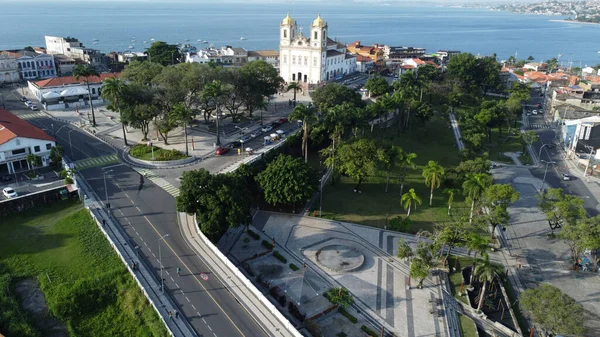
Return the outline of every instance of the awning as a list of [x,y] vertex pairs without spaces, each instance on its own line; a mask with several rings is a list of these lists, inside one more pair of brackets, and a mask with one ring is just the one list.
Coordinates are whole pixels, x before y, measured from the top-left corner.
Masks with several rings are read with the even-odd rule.
[[72,87],[74,88],[69,88],[64,90],[59,94],[64,97],[71,96],[87,95],[88,93],[89,92],[85,89],[80,87]]
[[60,98],[61,96],[61,95],[53,91],[49,91],[49,92],[43,94],[42,97],[46,99],[51,99]]

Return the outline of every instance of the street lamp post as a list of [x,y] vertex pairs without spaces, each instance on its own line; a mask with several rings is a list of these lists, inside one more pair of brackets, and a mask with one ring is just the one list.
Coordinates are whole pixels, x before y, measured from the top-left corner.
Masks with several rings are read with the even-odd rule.
[[161,250],[161,246],[160,241],[169,236],[169,234],[166,234],[157,240],[158,241],[159,253],[159,258],[160,268],[161,274],[160,272],[161,278],[161,290],[164,295],[164,287],[163,268]]
[[71,156],[71,160],[74,160],[74,156],[72,144],[71,139],[71,132],[75,131],[75,129],[73,129],[68,132],[68,135],[69,141]]
[[106,174],[112,172],[113,170],[104,171],[103,169],[104,182],[105,194],[105,204],[108,210],[109,208],[110,210],[110,206],[108,196],[107,185],[106,178]]
[[540,148],[538,155],[538,161],[539,159],[541,163],[542,162],[541,157],[541,153],[543,148],[550,144],[551,143],[545,143],[547,144],[543,144]]
[[221,109],[220,110],[220,105],[221,104],[217,103],[217,107],[216,112],[217,116],[216,117],[216,128],[217,134],[216,145],[219,146],[221,145],[220,140],[220,122],[219,124]]
[[325,179],[325,175],[324,174],[320,181],[320,198],[319,213],[319,217],[322,217],[322,199],[323,183]]
[[56,135],[54,131],[54,125],[52,122],[51,125],[53,136],[57,136]]
[[545,181],[547,174],[549,164],[553,163],[555,162],[549,161],[544,161],[542,160],[540,161],[546,163],[545,173],[544,174],[542,184],[540,190],[541,193],[543,193],[544,189]]
[[588,149],[590,149],[590,154],[588,158],[588,160],[585,171],[584,172],[584,177],[588,176],[587,175],[588,170],[592,159],[592,157],[594,150],[593,146],[585,145],[584,146]]

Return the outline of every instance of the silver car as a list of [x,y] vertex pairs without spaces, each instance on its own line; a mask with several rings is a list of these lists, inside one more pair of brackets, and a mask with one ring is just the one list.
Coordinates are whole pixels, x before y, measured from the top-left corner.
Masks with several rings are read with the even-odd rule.
[[13,198],[18,196],[17,192],[13,189],[10,187],[6,187],[4,188],[3,189],[3,195],[7,198]]

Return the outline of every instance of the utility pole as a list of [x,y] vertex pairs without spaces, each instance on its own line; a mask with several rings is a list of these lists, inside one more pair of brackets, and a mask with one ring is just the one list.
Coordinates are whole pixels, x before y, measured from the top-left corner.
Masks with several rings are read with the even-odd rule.
[[591,162],[592,161],[592,157],[594,150],[593,146],[588,145],[584,145],[585,148],[590,150],[590,154],[588,160],[585,171],[584,172],[584,177],[588,176],[587,175],[588,170]]
[[164,295],[164,287],[163,268],[161,250],[161,246],[160,242],[165,238],[169,236],[169,234],[166,234],[157,240],[158,241],[159,253],[159,259],[161,275],[161,290]]

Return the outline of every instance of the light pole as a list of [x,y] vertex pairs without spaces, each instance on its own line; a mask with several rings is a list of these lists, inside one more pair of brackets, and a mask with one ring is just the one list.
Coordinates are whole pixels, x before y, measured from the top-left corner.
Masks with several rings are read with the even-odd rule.
[[594,150],[593,146],[587,145],[583,145],[587,148],[585,149],[590,149],[590,154],[588,158],[588,160],[585,171],[584,172],[584,177],[588,176],[587,175],[588,170],[592,159],[592,157]]
[[538,161],[539,159],[541,163],[542,162],[541,158],[541,154],[542,150],[545,146],[549,145],[551,143],[545,143],[547,144],[543,144],[540,148],[538,155]]
[[542,194],[544,190],[544,186],[546,177],[549,164],[554,164],[554,162],[553,161],[549,161],[539,160],[542,162],[546,163],[545,173],[544,174],[542,184],[540,190],[540,191]]
[[113,170],[104,171],[103,169],[104,182],[105,194],[105,204],[108,210],[109,209],[110,211],[110,206],[108,196],[107,185],[106,178],[106,174],[112,172]]
[[216,112],[217,116],[216,117],[216,128],[217,134],[216,145],[219,146],[221,145],[220,140],[220,127],[219,122],[221,110],[220,108],[220,104],[218,102]]
[[322,197],[323,183],[325,179],[325,175],[324,174],[320,180],[320,200],[319,213],[319,217],[322,217]]
[[52,133],[53,131],[53,136],[57,136],[56,135],[54,131],[54,125],[55,124],[51,123]]
[[161,280],[161,290],[164,295],[164,287],[163,268],[161,250],[161,246],[160,242],[165,238],[169,236],[169,234],[166,234],[157,240],[158,241],[159,253],[159,258],[160,268],[161,274],[160,272]]
[[71,135],[70,137],[71,132],[75,131],[75,129],[73,129],[68,132],[68,135],[69,141],[71,156],[71,160],[74,160],[73,147],[72,149]]

